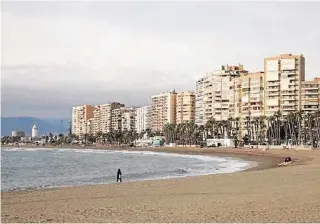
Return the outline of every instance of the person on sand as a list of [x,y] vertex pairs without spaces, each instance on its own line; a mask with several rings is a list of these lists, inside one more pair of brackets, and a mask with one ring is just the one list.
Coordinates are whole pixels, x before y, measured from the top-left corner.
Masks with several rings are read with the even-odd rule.
[[291,162],[291,157],[286,157],[284,162],[286,163]]
[[120,169],[118,169],[117,174],[117,182],[120,182],[118,181],[122,182],[122,176],[121,178],[122,174],[122,173]]
[[292,161],[291,157],[285,157],[284,162],[283,162],[277,165],[281,166],[284,166],[290,164]]

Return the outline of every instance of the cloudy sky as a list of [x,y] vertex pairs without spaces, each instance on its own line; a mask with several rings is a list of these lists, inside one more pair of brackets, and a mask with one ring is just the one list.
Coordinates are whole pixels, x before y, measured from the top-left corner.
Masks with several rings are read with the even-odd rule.
[[206,72],[219,68],[223,64],[243,64],[248,71],[263,71],[263,59],[267,56],[273,56],[283,53],[303,54],[306,58],[306,72],[307,80],[320,75],[319,59],[320,39],[320,2],[230,2],[226,3],[216,2],[197,3],[193,2],[148,2],[130,3],[93,2],[10,2],[2,3],[2,39],[1,96],[2,116],[29,116],[59,118],[71,117],[71,106],[85,104],[100,104],[118,100],[128,105],[138,106],[147,104],[152,94],[175,89],[179,91],[195,89],[195,81]]

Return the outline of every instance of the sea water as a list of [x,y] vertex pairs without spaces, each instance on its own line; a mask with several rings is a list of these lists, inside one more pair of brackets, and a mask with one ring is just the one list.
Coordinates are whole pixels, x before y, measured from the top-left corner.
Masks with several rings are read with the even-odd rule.
[[85,149],[59,149],[37,148],[1,148],[1,191],[16,190],[20,190],[32,188],[44,188],[68,186],[74,186],[115,183],[117,170],[120,168],[122,172],[122,178],[124,182],[143,180],[173,178],[180,177],[234,172],[244,170],[255,165],[251,162],[233,158],[198,155],[191,155],[168,153],[141,151],[128,151]]

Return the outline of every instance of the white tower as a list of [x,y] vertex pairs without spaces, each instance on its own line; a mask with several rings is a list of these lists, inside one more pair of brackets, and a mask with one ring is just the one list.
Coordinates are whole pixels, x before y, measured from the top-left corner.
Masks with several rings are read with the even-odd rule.
[[39,131],[37,126],[36,125],[35,123],[32,128],[32,136],[30,137],[34,138],[39,136]]

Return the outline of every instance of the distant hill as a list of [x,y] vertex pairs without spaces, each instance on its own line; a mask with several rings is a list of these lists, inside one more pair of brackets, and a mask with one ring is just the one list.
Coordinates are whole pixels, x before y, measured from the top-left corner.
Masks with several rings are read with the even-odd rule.
[[65,134],[69,131],[67,131],[68,127],[68,119],[63,119],[63,126],[61,123],[61,119],[41,119],[33,117],[1,117],[1,136],[10,136],[12,131],[12,130],[19,129],[25,131],[26,135],[29,136],[31,135],[31,130],[34,123],[38,126],[40,135],[47,135],[50,133],[61,133]]

